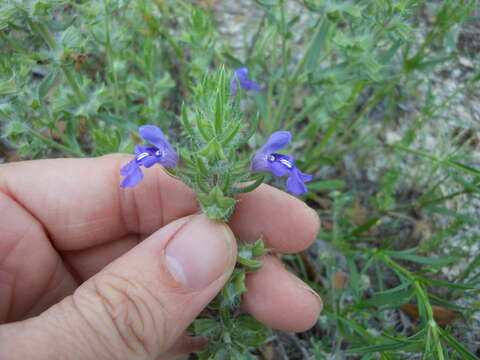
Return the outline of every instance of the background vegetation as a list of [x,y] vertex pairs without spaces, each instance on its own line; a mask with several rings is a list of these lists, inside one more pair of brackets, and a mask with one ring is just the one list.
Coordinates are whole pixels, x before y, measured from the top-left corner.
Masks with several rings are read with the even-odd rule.
[[253,78],[264,86],[245,110],[246,119],[259,118],[259,129],[247,146],[257,149],[274,130],[291,130],[294,134],[298,168],[315,176],[304,199],[319,212],[324,225],[316,243],[305,253],[285,257],[290,267],[322,295],[326,307],[314,329],[304,334],[276,334],[265,346],[252,352],[264,359],[479,359],[480,355],[480,225],[479,78],[480,27],[475,0],[334,0],[187,1],[183,0],[4,0],[0,1],[0,104],[1,148],[3,161],[60,156],[95,156],[113,152],[130,152],[139,140],[136,134],[139,124],[155,124],[181,143],[180,119],[182,104],[189,104],[203,74],[223,65],[230,70],[247,65]]

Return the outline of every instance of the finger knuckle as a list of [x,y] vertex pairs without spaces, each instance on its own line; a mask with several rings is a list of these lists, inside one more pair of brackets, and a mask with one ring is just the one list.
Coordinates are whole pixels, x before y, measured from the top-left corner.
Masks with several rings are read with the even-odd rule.
[[92,289],[101,306],[101,308],[108,320],[113,334],[115,334],[115,341],[128,351],[136,354],[140,354],[148,356],[154,356],[155,349],[162,348],[162,344],[158,344],[166,338],[166,330],[164,326],[165,322],[162,309],[158,309],[159,303],[158,299],[154,298],[148,289],[141,284],[132,281],[127,278],[110,273],[106,273],[93,281]]

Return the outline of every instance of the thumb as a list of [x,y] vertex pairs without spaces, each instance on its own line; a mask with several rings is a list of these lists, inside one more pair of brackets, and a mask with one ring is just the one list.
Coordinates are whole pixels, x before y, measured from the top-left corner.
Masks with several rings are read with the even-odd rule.
[[176,220],[158,231],[80,286],[73,295],[66,298],[39,316],[26,321],[0,326],[0,358],[24,359],[155,359],[170,348],[194,319],[219,292],[233,270],[236,257],[236,245],[234,236],[227,225],[209,219],[202,214]]

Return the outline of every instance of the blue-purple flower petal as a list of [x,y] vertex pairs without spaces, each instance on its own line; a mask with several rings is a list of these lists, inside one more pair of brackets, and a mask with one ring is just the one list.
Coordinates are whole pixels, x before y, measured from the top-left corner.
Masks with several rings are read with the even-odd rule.
[[313,177],[309,174],[305,174],[295,167],[294,161],[295,161],[294,157],[277,153],[275,151],[287,146],[291,141],[291,134],[287,131],[278,131],[271,135],[267,142],[253,158],[251,164],[252,171],[269,171],[273,173],[273,175],[280,177],[286,175],[288,175],[286,186],[289,191],[297,195],[303,194],[308,191],[305,182],[311,181]]
[[171,168],[175,168],[178,162],[179,158],[178,154],[176,152],[172,147],[170,150],[164,152],[162,156],[162,158],[160,162],[163,166]]
[[248,78],[245,78],[241,84],[242,88],[246,91],[255,91],[259,92],[261,89],[259,84]]
[[279,131],[272,134],[267,141],[267,142],[257,153],[252,160],[251,164],[251,168],[253,172],[270,171],[270,165],[268,161],[268,156],[278,150],[290,144],[291,140],[291,133],[287,131]]
[[270,171],[270,165],[268,161],[268,157],[269,153],[259,151],[254,157],[251,162],[251,170],[254,172]]
[[156,146],[161,153],[161,156],[158,162],[166,167],[175,168],[178,161],[179,157],[177,153],[167,140],[164,135],[162,131],[157,127],[152,125],[144,125],[146,126],[141,126],[139,130],[140,134],[144,140]]
[[301,171],[296,168],[295,167],[291,173],[291,174],[287,180],[286,186],[289,191],[296,195],[299,195],[304,194],[308,192],[308,190],[305,184],[305,182],[312,180],[312,176],[307,174],[303,174]]
[[120,170],[120,174],[126,178],[121,182],[121,187],[132,187],[139,183],[144,177],[141,167],[149,168],[158,163],[168,167],[174,168],[178,161],[178,155],[171,145],[168,142],[162,132],[157,126],[148,125],[140,127],[139,131],[143,139],[155,146],[150,146],[140,145],[135,147],[135,157]]
[[238,92],[237,84],[237,78],[240,86],[243,90],[248,91],[260,91],[261,89],[260,85],[248,77],[248,69],[244,67],[245,68],[240,68],[235,71],[231,81],[231,94],[234,95]]
[[146,141],[156,146],[158,149],[163,150],[170,145],[168,143],[163,133],[158,127],[151,125],[144,125],[139,128],[139,131],[142,138]]
[[270,170],[275,176],[280,177],[289,174],[291,170],[287,168],[282,164],[278,162],[272,162],[274,163],[270,163]]
[[276,151],[285,147],[291,143],[291,133],[288,131],[277,131],[272,134],[269,138],[267,142],[264,146],[260,151],[268,152],[269,153],[273,153]]
[[[120,169],[120,174],[123,176],[127,176],[132,170],[132,166],[134,165],[136,165],[135,160],[136,159],[133,159],[125,165]],[[133,165],[132,164],[133,162]]]
[[[284,155],[280,154],[274,154],[276,160],[271,162],[272,161],[269,161],[270,169],[271,172],[276,176],[280,177],[291,173],[294,167],[294,158],[291,156]],[[287,162],[287,164],[291,164],[291,166],[287,166],[286,164],[281,162],[282,160]]]
[[135,186],[136,185],[142,180],[144,176],[142,171],[137,163],[135,157],[134,159],[124,166],[120,171],[121,175],[125,176],[125,177],[120,185],[122,188],[131,187]]
[[146,168],[150,168],[151,167],[157,163],[160,163],[159,159],[154,155],[150,155],[141,160],[140,164]]

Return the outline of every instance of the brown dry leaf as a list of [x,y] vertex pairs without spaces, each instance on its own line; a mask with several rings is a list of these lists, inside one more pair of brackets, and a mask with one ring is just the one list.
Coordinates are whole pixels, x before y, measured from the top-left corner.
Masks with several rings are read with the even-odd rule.
[[274,360],[276,355],[275,347],[273,343],[269,343],[261,347],[262,358],[266,360]]
[[333,275],[332,280],[333,288],[338,290],[344,288],[347,278],[347,276],[345,272],[340,271],[336,271]]
[[199,5],[206,8],[212,8],[212,7],[217,5],[222,1],[220,0],[203,0],[199,2]]
[[333,228],[333,223],[330,221],[322,221],[322,229],[326,232],[332,232]]
[[11,153],[6,154],[4,161],[5,163],[18,161],[22,160],[22,158],[17,150],[13,152],[9,152]]
[[423,220],[418,220],[420,221],[416,221],[410,234],[410,241],[415,244],[418,244],[421,240],[426,239],[430,237],[432,232],[430,226],[427,222]]
[[43,137],[52,138],[53,140],[60,141],[61,139],[61,133],[62,135],[65,131],[66,127],[66,122],[64,121],[58,121],[56,124],[56,128],[51,131],[46,130],[42,132]]
[[368,221],[369,217],[369,210],[361,205],[359,200],[357,200],[353,209],[349,209],[348,212],[349,218],[353,221],[358,225],[364,224],[364,223]]
[[20,160],[20,157],[18,152],[14,145],[10,143],[11,142],[4,138],[0,138],[0,157],[4,157],[4,162],[11,162],[15,161]]
[[316,196],[315,201],[319,204],[320,208],[325,209],[331,209],[332,205],[332,201],[326,198],[321,197],[317,197]]
[[317,277],[317,272],[315,267],[310,260],[305,252],[301,252],[300,255],[300,257],[305,267],[308,277],[311,281],[316,281]]
[[[440,306],[433,305],[432,307],[434,318],[439,326],[444,327],[452,323],[457,320],[460,316],[460,314],[449,309],[444,307]],[[400,305],[400,309],[406,313],[412,320],[417,320],[419,316],[418,306],[415,304],[405,304],[401,306]]]

